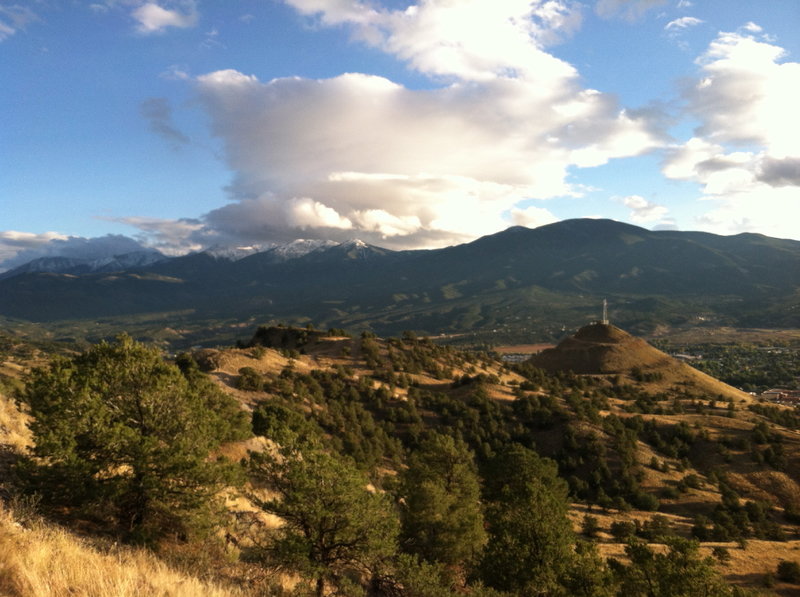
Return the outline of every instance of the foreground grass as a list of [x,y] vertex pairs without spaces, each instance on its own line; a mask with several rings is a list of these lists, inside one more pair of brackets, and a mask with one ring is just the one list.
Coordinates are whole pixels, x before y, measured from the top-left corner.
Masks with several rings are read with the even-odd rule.
[[241,593],[192,578],[171,569],[148,552],[115,546],[104,553],[66,531],[37,521],[23,527],[10,512],[0,506],[0,595],[11,597],[59,597],[63,596],[104,597],[138,597],[142,595],[168,597],[226,596],[238,597]]

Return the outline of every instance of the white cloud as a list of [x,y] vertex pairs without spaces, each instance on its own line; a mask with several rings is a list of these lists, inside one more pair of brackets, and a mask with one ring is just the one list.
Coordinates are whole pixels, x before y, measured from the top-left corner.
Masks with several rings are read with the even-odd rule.
[[748,31],[752,33],[760,33],[764,30],[763,29],[762,27],[753,22],[748,22],[741,28],[744,30]]
[[[51,231],[43,233],[32,233],[20,231],[7,230],[5,231],[0,231],[0,272],[13,268],[29,260],[25,259],[24,255],[29,254],[33,254],[54,239],[64,240],[68,238],[67,236]],[[23,256],[19,259],[15,258],[19,255]]]
[[40,234],[14,231],[0,231],[0,273],[41,257],[64,257],[78,259],[101,259],[144,249],[143,245],[130,238],[120,235],[109,235],[93,238],[67,236],[54,232],[48,232]]
[[370,209],[366,210],[354,212],[354,218],[361,229],[374,231],[385,237],[389,237],[405,235],[413,233],[421,227],[421,223],[418,217],[414,216],[410,216],[398,217],[382,209]]
[[464,80],[484,80],[510,73],[544,82],[577,75],[570,65],[544,52],[541,48],[573,33],[581,24],[580,3],[561,0],[514,0],[502,2],[487,2],[483,0],[424,0],[404,10],[376,9],[365,3],[347,0],[284,0],[303,14],[316,16],[322,24],[330,26],[346,24],[352,26],[356,38],[375,46],[405,61],[413,68],[425,74],[458,78]]
[[712,203],[713,207],[697,219],[697,225],[702,229],[720,234],[734,234],[742,232],[758,232],[778,238],[797,238],[797,222],[800,221],[800,204],[797,187],[774,188],[763,184],[739,185],[736,190],[729,190],[725,196],[708,195],[703,198]]
[[669,211],[667,207],[659,204],[653,203],[638,195],[632,195],[621,199],[622,203],[631,210],[630,216],[630,220],[637,224],[650,224],[655,222],[662,223],[664,222]]
[[517,209],[518,204],[534,199],[581,195],[582,189],[567,182],[571,168],[598,166],[616,158],[638,155],[662,144],[646,115],[624,112],[612,96],[581,87],[576,69],[546,52],[544,47],[572,33],[580,24],[580,4],[562,0],[512,0],[491,3],[484,0],[424,0],[404,10],[393,10],[357,0],[284,0],[320,27],[347,26],[355,38],[393,55],[440,85],[434,89],[411,90],[381,77],[351,72],[325,80],[286,78],[265,82],[231,69],[212,72],[196,79],[200,98],[211,119],[212,132],[222,140],[227,162],[236,175],[229,189],[233,202],[205,215],[206,233],[250,242],[283,241],[298,237],[338,239],[345,235],[396,247],[432,246],[464,241],[507,227],[510,219],[551,218],[547,213]]
[[343,217],[334,209],[318,201],[308,198],[295,198],[286,202],[286,223],[291,227],[295,227],[304,230],[308,228],[324,228],[347,229],[352,228],[352,222],[347,218]]
[[407,246],[467,240],[508,226],[501,216],[522,200],[579,194],[566,180],[570,167],[600,165],[616,157],[635,155],[660,144],[645,122],[624,112],[610,96],[580,89],[570,74],[548,88],[523,78],[498,77],[484,81],[457,82],[437,89],[414,91],[377,76],[350,73],[324,80],[289,78],[262,83],[254,77],[230,70],[214,72],[198,78],[199,95],[211,118],[213,132],[223,140],[228,162],[237,175],[230,189],[236,202],[209,213],[205,222],[213,229],[229,235],[242,234],[250,241],[281,240],[292,234],[313,237],[307,229],[317,227],[336,238],[343,230],[372,242]]
[[559,220],[548,210],[543,208],[532,206],[524,208],[515,208],[511,210],[511,220],[514,225],[525,226],[525,227],[534,228],[544,225],[553,223]]
[[137,30],[141,33],[145,34],[158,33],[169,27],[184,28],[194,27],[198,21],[198,16],[194,0],[184,0],[175,8],[165,8],[157,2],[147,2],[139,6],[132,11],[131,15],[138,23]]
[[796,62],[779,62],[786,54],[782,48],[739,33],[722,33],[711,44],[708,50],[698,61],[705,75],[699,83],[685,91],[690,110],[704,122],[697,133],[713,142],[743,145],[756,144],[763,147],[775,157],[787,156],[797,151],[800,134],[800,120],[796,116],[797,107],[800,103],[800,64]]
[[21,30],[24,30],[27,25],[32,22],[38,20],[37,15],[29,8],[20,4],[2,3],[0,6],[0,43]]
[[700,122],[694,137],[668,152],[663,168],[664,174],[670,178],[695,181],[701,185],[702,199],[714,206],[698,219],[698,225],[713,232],[728,233],[757,230],[777,236],[796,236],[796,222],[800,212],[800,144],[800,122],[795,114],[800,101],[800,64],[783,60],[786,54],[782,48],[755,38],[749,33],[761,33],[761,27],[749,22],[740,32],[720,33],[697,62],[701,69],[701,77],[683,92],[689,113]]
[[191,77],[188,73],[186,67],[178,65],[172,65],[166,69],[166,70],[159,74],[159,77],[165,80],[174,81],[185,81],[191,79]]
[[664,28],[667,31],[679,31],[684,30],[690,27],[696,26],[705,22],[700,19],[694,17],[690,17],[682,17],[671,21],[666,24]]
[[157,218],[137,217],[125,217],[123,218],[110,218],[108,220],[128,225],[141,231],[135,238],[143,245],[157,249],[167,255],[177,255],[199,250],[216,242],[212,235],[206,238],[203,224],[197,220],[191,219],[185,219],[173,220]]

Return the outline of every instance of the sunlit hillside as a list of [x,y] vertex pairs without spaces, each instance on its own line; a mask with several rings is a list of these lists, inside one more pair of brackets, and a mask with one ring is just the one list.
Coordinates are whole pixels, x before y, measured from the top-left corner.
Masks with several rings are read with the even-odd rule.
[[[629,562],[625,544],[634,538],[661,550],[674,536],[699,539],[700,551],[729,583],[760,594],[794,595],[800,586],[781,580],[777,564],[800,560],[800,437],[798,419],[790,408],[764,404],[673,359],[617,328],[586,328],[537,360],[513,366],[485,353],[462,352],[409,334],[388,341],[367,334],[354,338],[341,333],[280,327],[259,330],[248,347],[198,350],[192,358],[252,419],[256,437],[225,444],[216,452],[235,462],[248,460],[252,453],[272,453],[285,432],[319,435],[326,450],[353,460],[368,476],[373,490],[387,497],[396,493],[419,439],[432,430],[462,438],[473,453],[481,476],[492,475],[486,467],[508,443],[534,448],[540,455],[554,460],[569,492],[569,521],[576,536],[595,545],[600,557]],[[219,557],[199,564],[200,548],[172,537],[154,554],[95,539],[91,525],[60,513],[58,528],[32,512],[37,499],[22,499],[8,487],[11,506],[3,510],[2,589],[14,596],[62,595],[70,586],[87,595],[281,594],[282,587],[305,587],[302,572],[260,566],[261,550],[282,527],[282,519],[260,509],[259,502],[277,496],[269,486],[254,482],[225,490],[227,512],[212,538]],[[4,447],[6,471],[31,443],[25,416],[6,395],[0,402],[0,442]],[[4,366],[7,387],[17,386],[26,363],[9,361]],[[584,371],[584,376],[565,371],[571,368]],[[202,582],[192,575],[202,569]],[[459,589],[477,595],[476,588]]]

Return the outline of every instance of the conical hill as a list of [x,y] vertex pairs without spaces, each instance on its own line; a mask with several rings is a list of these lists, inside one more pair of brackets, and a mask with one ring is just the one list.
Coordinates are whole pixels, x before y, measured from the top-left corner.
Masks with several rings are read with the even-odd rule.
[[593,323],[578,330],[575,334],[564,339],[555,347],[533,356],[530,361],[533,365],[549,371],[572,371],[579,374],[620,374],[629,376],[635,371],[647,374],[647,378],[657,380],[647,385],[662,386],[657,389],[667,389],[677,385],[696,394],[714,397],[721,395],[738,399],[748,399],[749,395],[707,375],[657,349],[641,339],[633,336],[618,327],[609,324]]

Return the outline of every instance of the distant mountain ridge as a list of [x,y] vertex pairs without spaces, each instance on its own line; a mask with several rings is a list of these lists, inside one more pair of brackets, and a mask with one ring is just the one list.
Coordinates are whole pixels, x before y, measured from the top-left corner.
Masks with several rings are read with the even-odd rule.
[[153,248],[147,250],[135,251],[103,258],[79,258],[55,256],[37,258],[6,272],[0,273],[0,279],[8,278],[27,273],[63,273],[77,275],[81,274],[119,271],[144,267],[154,264],[169,258]]
[[[54,273],[77,274],[114,272],[145,267],[161,262],[177,258],[168,256],[155,249],[145,249],[107,257],[80,258],[60,256],[49,256],[37,258],[0,274],[0,279],[13,277],[27,273]],[[188,255],[207,255],[216,260],[233,262],[255,254],[264,253],[270,255],[272,261],[279,262],[301,257],[315,251],[321,251],[341,244],[334,241],[298,239],[284,244],[242,246],[216,245],[204,250],[191,253]],[[353,243],[362,243],[362,241],[350,241],[342,244],[349,246]]]
[[555,338],[563,326],[579,326],[599,317],[599,304],[607,297],[614,320],[638,334],[660,325],[729,325],[767,327],[800,327],[800,242],[750,234],[723,236],[697,232],[653,231],[609,220],[580,219],[564,221],[533,229],[514,227],[466,244],[434,250],[393,251],[357,241],[335,244],[308,240],[292,248],[273,248],[232,260],[196,253],[118,271],[111,276],[105,271],[65,275],[28,271],[0,280],[0,315],[37,321],[118,317],[181,311],[187,319],[229,319],[269,321],[313,321],[316,325],[355,328],[369,327],[384,335],[408,329],[428,334],[457,333],[468,331],[523,336],[537,330]]
[[316,240],[298,239],[288,243],[280,244],[244,246],[229,246],[223,245],[215,246],[200,252],[202,254],[207,254],[217,259],[231,261],[237,261],[252,255],[264,253],[269,255],[273,261],[278,262],[301,257],[315,251],[323,250],[338,245],[335,241],[323,240]]

